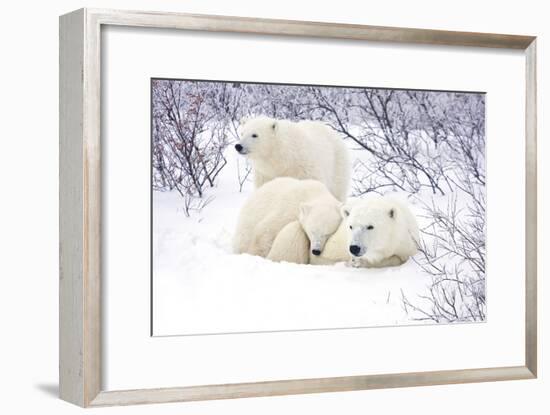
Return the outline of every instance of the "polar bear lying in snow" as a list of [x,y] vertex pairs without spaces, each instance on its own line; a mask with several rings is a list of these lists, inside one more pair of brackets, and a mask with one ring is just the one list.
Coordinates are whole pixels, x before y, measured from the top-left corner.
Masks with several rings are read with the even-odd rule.
[[352,264],[357,266],[380,267],[401,265],[417,252],[419,239],[419,228],[415,217],[407,205],[393,197],[373,194],[345,205],[341,209],[344,218],[344,222],[347,227],[347,246],[352,257]]
[[[328,237],[335,232],[341,221],[340,209],[342,205],[328,190],[324,184],[315,180],[300,180],[292,178],[285,177],[272,180],[254,191],[240,211],[236,230],[233,240],[233,249],[235,253],[245,253],[281,260],[287,257],[298,258],[294,262],[298,262],[300,257],[309,257],[310,244],[316,255],[320,254]],[[304,233],[293,235],[286,227],[291,223],[297,221],[301,216],[318,222],[307,235],[311,237],[311,243]],[[272,252],[273,241],[284,228],[286,237],[282,245]],[[304,253],[298,246],[305,249]]]
[[276,177],[291,177],[299,179],[313,179],[324,183],[332,194],[340,201],[344,201],[347,197],[350,178],[350,164],[348,151],[340,136],[331,128],[322,122],[314,121],[293,122],[285,120],[278,120],[264,116],[260,116],[242,122],[240,134],[241,139],[235,146],[237,152],[248,157],[252,164],[256,189]]

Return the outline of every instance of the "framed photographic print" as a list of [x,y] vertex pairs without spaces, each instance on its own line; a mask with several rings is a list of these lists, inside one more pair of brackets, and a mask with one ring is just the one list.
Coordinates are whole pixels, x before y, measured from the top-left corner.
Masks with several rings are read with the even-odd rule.
[[534,378],[537,372],[536,209],[536,37],[214,16],[82,9],[60,18],[60,396],[82,407],[260,396]]

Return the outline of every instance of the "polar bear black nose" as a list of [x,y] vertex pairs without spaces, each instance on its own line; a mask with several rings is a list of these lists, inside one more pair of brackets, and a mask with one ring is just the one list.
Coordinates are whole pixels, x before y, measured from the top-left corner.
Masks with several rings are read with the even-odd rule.
[[236,151],[240,153],[242,151],[243,147],[241,144],[236,144],[235,147]]
[[313,255],[319,256],[321,253],[321,251],[317,249],[313,249],[312,252]]
[[361,250],[359,246],[355,245],[350,245],[349,250],[354,256],[359,256],[359,254],[360,250]]

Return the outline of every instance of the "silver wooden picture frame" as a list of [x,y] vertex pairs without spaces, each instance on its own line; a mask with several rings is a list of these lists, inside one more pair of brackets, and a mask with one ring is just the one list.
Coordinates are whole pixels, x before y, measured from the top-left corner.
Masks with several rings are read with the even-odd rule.
[[[81,9],[60,17],[60,235],[60,288],[59,295],[60,317],[59,321],[60,397],[69,402],[85,407],[171,402],[359,390],[537,378],[537,228],[536,115],[536,36],[525,36],[341,24],[187,14]],[[101,382],[102,376],[101,225],[101,148],[100,144],[101,102],[101,29],[107,25],[177,29],[210,32],[228,32],[256,35],[281,35],[400,43],[512,49],[524,51],[526,67],[525,167],[526,171],[525,192],[525,363],[520,366],[307,379],[134,390],[103,390]]]

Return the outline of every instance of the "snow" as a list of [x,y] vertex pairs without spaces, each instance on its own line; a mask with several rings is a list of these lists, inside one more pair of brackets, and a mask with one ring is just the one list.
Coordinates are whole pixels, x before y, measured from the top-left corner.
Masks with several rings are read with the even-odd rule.
[[[424,294],[432,279],[412,260],[399,267],[380,269],[354,269],[341,264],[322,266],[275,263],[259,257],[232,254],[231,240],[239,210],[252,189],[252,183],[247,182],[240,194],[236,170],[237,155],[230,145],[225,153],[229,163],[221,173],[215,188],[209,190],[207,195],[215,197],[202,211],[185,217],[180,196],[175,192],[153,192],[153,332],[154,336],[197,334],[383,326],[420,323],[407,315],[402,304],[402,291],[410,298]],[[419,208],[413,205],[413,212],[419,213]]]

